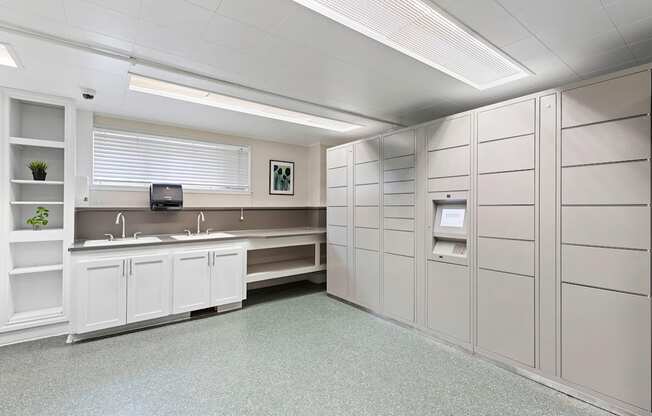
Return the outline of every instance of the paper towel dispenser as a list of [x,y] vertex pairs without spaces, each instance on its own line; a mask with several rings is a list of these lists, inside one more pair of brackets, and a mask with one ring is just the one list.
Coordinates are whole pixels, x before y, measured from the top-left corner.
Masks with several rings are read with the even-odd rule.
[[181,210],[183,207],[183,192],[182,185],[176,184],[150,184],[150,206],[151,210]]

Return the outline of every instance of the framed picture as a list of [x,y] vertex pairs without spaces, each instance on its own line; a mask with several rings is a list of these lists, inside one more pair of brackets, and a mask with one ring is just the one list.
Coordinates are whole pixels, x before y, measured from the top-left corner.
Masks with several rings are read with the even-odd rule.
[[270,177],[270,195],[294,195],[294,162],[270,160]]

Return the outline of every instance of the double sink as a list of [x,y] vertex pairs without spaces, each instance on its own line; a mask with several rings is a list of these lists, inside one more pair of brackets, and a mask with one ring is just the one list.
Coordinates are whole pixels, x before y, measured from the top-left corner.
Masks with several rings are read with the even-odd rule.
[[[112,239],[92,240],[88,240],[83,243],[83,247],[93,247],[114,246],[140,244],[149,244],[162,242],[161,238],[153,236],[147,237],[137,237]],[[208,233],[194,234],[185,234],[171,235],[170,238],[179,241],[185,241],[208,240],[229,238],[236,237],[232,234],[220,232],[206,234]]]

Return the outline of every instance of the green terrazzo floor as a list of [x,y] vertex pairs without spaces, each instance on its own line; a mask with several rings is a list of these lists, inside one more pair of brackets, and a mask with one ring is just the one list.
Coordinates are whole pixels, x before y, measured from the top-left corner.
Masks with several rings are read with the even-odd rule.
[[384,321],[326,296],[324,292],[293,290],[286,297],[279,293],[251,299],[245,310],[73,345],[65,345],[63,337],[0,348],[0,415],[331,415],[574,415],[609,415],[603,411],[498,368],[489,363],[438,343],[419,333]]

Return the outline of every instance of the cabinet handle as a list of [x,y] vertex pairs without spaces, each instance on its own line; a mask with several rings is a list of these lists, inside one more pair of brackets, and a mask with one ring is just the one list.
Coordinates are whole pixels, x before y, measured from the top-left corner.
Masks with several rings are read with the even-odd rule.
[[210,269],[211,265],[211,253],[209,253],[211,252],[207,253],[207,258],[208,266]]
[[129,260],[130,270],[130,274],[133,278],[133,259],[131,259]]
[[126,260],[123,260],[122,263],[122,277],[125,277],[126,275],[126,263],[125,265]]

